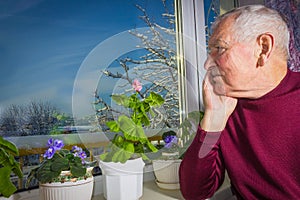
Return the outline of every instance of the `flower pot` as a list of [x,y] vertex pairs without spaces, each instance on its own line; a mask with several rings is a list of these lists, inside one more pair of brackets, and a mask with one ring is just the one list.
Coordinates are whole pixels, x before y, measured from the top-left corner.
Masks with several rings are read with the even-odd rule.
[[65,182],[63,183],[57,182],[42,184],[40,184],[39,189],[40,196],[40,200],[90,200],[92,196],[94,180],[93,176],[84,180],[79,180],[75,182]]
[[137,200],[142,196],[143,192],[143,169],[145,164],[141,158],[130,160],[126,161],[124,164],[120,163],[110,162],[106,162],[100,161],[99,164],[102,170],[103,179],[103,183],[104,197],[108,200]]
[[153,164],[154,174],[156,178],[156,182],[159,187],[165,189],[178,189],[180,188],[179,183],[179,168],[181,161],[182,160],[178,159],[176,160],[153,160],[152,162]]

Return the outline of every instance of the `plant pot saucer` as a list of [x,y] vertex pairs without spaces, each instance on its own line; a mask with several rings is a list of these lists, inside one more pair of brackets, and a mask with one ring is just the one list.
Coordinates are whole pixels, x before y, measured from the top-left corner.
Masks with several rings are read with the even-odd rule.
[[178,183],[166,183],[160,182],[156,180],[155,181],[158,186],[159,187],[163,189],[171,190],[175,190],[180,189],[180,184]]

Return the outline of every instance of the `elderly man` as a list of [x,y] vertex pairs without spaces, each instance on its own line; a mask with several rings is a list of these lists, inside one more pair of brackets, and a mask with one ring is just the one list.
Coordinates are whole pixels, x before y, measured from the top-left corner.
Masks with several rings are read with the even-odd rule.
[[209,54],[205,64],[207,73],[203,82],[203,97],[205,109],[205,115],[200,123],[196,136],[187,151],[180,167],[180,184],[182,193],[185,198],[193,200],[210,198],[223,182],[226,169],[230,178],[233,192],[238,199],[266,199],[279,200],[286,199],[293,200],[300,199],[300,74],[287,69],[289,34],[287,25],[280,15],[274,10],[265,7],[261,5],[252,5],[235,9],[219,17],[213,25],[213,32],[209,41]]

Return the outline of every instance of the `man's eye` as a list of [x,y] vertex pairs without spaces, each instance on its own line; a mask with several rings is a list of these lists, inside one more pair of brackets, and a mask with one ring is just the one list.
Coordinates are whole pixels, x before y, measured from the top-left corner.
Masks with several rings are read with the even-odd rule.
[[214,46],[210,48],[209,47],[208,53],[211,54],[216,54],[220,55],[226,51],[228,49],[226,48],[225,47],[216,45],[217,46]]
[[225,52],[226,50],[226,48],[221,46],[216,46],[215,49],[216,49],[218,54],[221,54]]

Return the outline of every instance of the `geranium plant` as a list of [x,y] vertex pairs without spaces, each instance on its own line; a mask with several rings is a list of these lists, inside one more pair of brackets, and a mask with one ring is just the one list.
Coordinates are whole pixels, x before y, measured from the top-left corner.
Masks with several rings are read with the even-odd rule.
[[165,102],[162,96],[154,92],[150,92],[150,94],[146,97],[142,97],[140,93],[142,86],[140,82],[136,78],[131,85],[134,89],[135,93],[127,97],[125,94],[117,95],[119,94],[112,95],[112,100],[118,104],[128,109],[129,111],[129,115],[122,114],[118,116],[117,120],[111,121],[106,123],[110,130],[111,131],[116,133],[109,147],[109,151],[99,156],[101,160],[107,162],[118,162],[125,163],[129,159],[138,157],[142,157],[146,161],[148,158],[145,153],[146,151],[155,152],[158,150],[148,139],[144,131],[144,127],[149,126],[151,117],[155,117],[155,112],[153,112],[153,109],[161,106]]
[[[50,138],[47,143],[48,147],[46,151],[43,156],[44,158],[40,165],[32,170],[28,176],[26,188],[34,177],[41,183],[58,182],[76,181],[92,176],[91,172],[88,172],[86,162],[85,163],[86,153],[79,147],[73,146],[71,150],[63,149],[64,145],[63,141],[61,140]],[[61,173],[64,171],[68,171],[70,173]]]
[[0,192],[4,197],[8,197],[14,193],[17,189],[13,183],[12,182],[10,178],[12,172],[18,176],[19,178],[23,178],[23,174],[21,170],[19,162],[14,157],[19,155],[19,153],[18,149],[15,144],[7,140],[0,136]]

